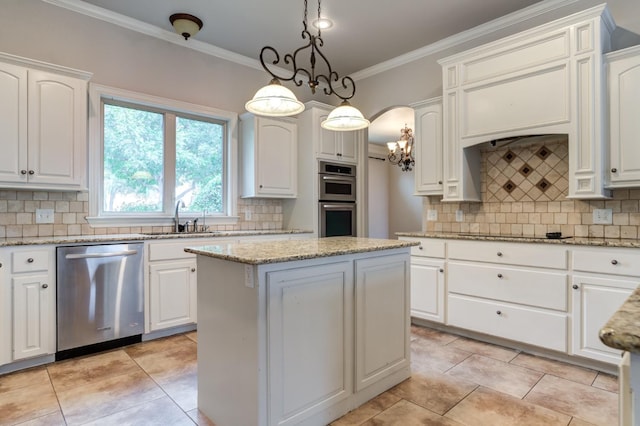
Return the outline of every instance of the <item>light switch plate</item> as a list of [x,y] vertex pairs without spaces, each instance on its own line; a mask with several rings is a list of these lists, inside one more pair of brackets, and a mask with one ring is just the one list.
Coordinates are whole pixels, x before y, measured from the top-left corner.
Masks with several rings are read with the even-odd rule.
[[455,217],[456,222],[463,222],[464,220],[464,214],[462,210],[456,210]]
[[593,223],[596,224],[612,224],[612,209],[594,209],[593,212]]
[[438,213],[437,210],[429,209],[427,211],[427,221],[437,221],[438,217]]
[[52,209],[36,209],[35,218],[35,223],[37,224],[50,223],[54,223],[54,210]]

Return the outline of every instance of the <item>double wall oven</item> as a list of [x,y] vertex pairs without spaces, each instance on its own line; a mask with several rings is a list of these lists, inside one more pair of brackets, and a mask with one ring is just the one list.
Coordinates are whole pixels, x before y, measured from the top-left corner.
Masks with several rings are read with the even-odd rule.
[[332,163],[324,161],[319,161],[319,231],[320,237],[343,236],[356,236],[357,231],[356,220],[356,166],[354,165]]

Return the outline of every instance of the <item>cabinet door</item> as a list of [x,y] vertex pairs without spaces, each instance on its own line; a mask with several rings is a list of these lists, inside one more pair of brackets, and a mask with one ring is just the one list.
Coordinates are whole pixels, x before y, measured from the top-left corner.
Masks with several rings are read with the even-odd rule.
[[327,119],[328,113],[323,111],[319,115],[318,126],[320,127],[318,130],[319,134],[317,150],[316,153],[318,158],[336,161],[342,161],[352,163],[357,163],[358,159],[358,145],[362,131],[347,131],[343,132],[328,130],[321,127],[320,123]]
[[638,111],[640,107],[640,50],[636,48],[636,54],[619,60],[613,61],[609,64],[610,134],[610,182],[612,187],[640,187],[640,120],[638,120]]
[[361,131],[346,131],[344,132],[336,132],[340,134],[335,136],[339,139],[337,156],[340,160],[348,162],[357,163],[358,159],[358,147],[360,139]]
[[628,279],[608,279],[586,275],[574,275],[572,286],[573,321],[572,330],[572,354],[583,356],[597,360],[616,364],[620,362],[621,351],[606,346],[599,340],[599,331],[609,319],[620,307],[638,285],[638,280]]
[[12,358],[12,332],[11,328],[12,322],[12,303],[13,301],[11,296],[12,290],[9,284],[8,277],[8,271],[9,265],[8,260],[10,256],[8,249],[0,249],[0,366],[7,363],[11,362]]
[[16,360],[55,352],[55,345],[53,340],[54,312],[52,304],[55,299],[54,288],[49,286],[49,277],[46,273],[41,275],[17,276],[12,279],[13,295],[13,359]]
[[338,132],[333,131],[322,128],[319,124],[326,120],[329,114],[328,112],[321,112],[319,116],[318,124],[319,128],[319,135],[317,151],[317,156],[322,158],[335,159],[339,150],[337,145],[338,143],[337,134]]
[[[27,69],[18,66],[0,63],[0,138],[2,146],[2,155],[0,155],[0,182],[26,182],[27,176]],[[20,173],[24,170],[25,174]]]
[[180,261],[160,262],[150,265],[150,330],[153,331],[196,322],[197,298],[197,288],[196,259],[189,259]]
[[355,269],[356,273],[355,306],[356,335],[355,360],[356,391],[359,391],[393,373],[409,365],[409,327],[410,321],[409,310],[410,264],[408,256],[398,255],[388,255],[356,261]]
[[256,175],[258,188],[257,193],[264,196],[284,196],[295,197],[297,190],[297,124],[274,120],[259,118],[258,123],[256,146],[257,152],[256,165],[257,171]]
[[349,261],[267,273],[268,339],[268,406],[271,407],[269,425],[291,425],[300,423],[310,416],[352,395],[352,328],[353,276]]
[[29,108],[28,127],[29,131],[28,154],[28,179],[30,183],[77,188],[85,187],[86,147],[87,100],[86,81],[35,70],[29,70]]
[[443,186],[442,182],[443,178],[442,125],[442,103],[440,98],[436,102],[416,109],[415,114],[415,156],[416,160],[415,173],[415,189],[417,194],[424,195],[441,195],[443,190]]
[[433,321],[443,323],[445,318],[444,311],[445,292],[444,283],[444,261],[438,260],[434,260],[412,257],[411,260],[411,316],[414,317]]

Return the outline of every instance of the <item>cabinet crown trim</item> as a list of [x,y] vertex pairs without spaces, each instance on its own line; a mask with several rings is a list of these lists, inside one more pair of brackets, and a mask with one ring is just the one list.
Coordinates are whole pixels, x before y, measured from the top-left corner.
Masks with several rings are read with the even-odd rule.
[[45,71],[52,71],[71,77],[82,79],[87,81],[91,79],[93,73],[86,71],[79,70],[59,65],[49,63],[33,59],[21,57],[3,52],[0,52],[0,61],[16,65],[39,69]]

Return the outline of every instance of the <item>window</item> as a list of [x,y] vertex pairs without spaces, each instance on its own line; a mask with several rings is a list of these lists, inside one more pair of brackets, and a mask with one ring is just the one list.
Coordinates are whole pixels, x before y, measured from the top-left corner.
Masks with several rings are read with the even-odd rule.
[[207,216],[208,223],[234,223],[235,183],[229,169],[235,158],[234,143],[230,143],[231,131],[237,120],[235,114],[99,86],[92,84],[91,99],[93,110],[99,112],[91,121],[92,148],[91,165],[101,173],[92,173],[89,223],[99,226],[173,226],[174,209],[178,206],[182,218]]

